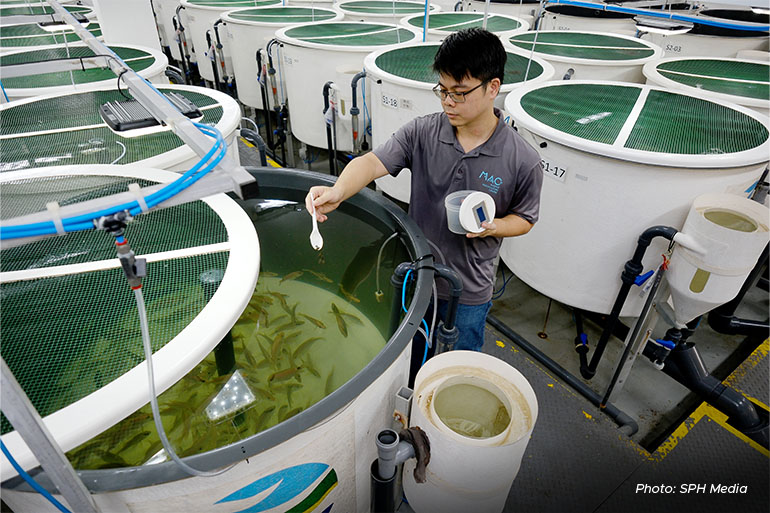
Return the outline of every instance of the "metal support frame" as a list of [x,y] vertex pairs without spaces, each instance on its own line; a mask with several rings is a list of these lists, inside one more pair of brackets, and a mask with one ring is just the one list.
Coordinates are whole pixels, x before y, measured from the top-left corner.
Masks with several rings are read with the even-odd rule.
[[0,356],[0,397],[3,413],[22,438],[73,511],[87,513],[98,513],[99,510],[90,494],[59,446],[46,427],[42,419],[17,381],[4,360]]

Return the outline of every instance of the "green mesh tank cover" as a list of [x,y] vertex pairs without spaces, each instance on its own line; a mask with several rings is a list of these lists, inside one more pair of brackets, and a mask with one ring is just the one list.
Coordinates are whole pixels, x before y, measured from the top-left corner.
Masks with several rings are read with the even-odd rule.
[[[125,139],[111,131],[98,113],[98,107],[108,101],[118,101],[126,99],[116,90],[87,92],[38,100],[6,109],[1,112],[2,120],[0,127],[0,172],[26,168],[66,164],[70,165],[89,164],[132,163],[158,155],[184,145],[183,141],[169,130]],[[221,118],[223,111],[220,105],[211,97],[197,92],[174,90],[197,105],[204,112],[203,123],[216,124]]]
[[[661,153],[696,155],[718,153],[731,153],[753,149],[767,141],[769,133],[763,124],[749,116],[719,104],[686,95],[650,89],[629,136],[622,145],[626,148]],[[558,131],[588,140],[613,145],[640,96],[642,87],[633,85],[624,86],[597,84],[571,84],[566,86],[547,86],[535,89],[522,97],[521,106],[533,118]]]
[[[115,78],[115,74],[110,69],[106,68],[90,68],[67,71],[55,72],[7,78],[3,79],[4,88],[38,88],[72,84],[79,84],[96,82]],[[89,48],[81,46],[73,47],[60,47],[0,56],[0,68],[14,64],[37,63],[54,60],[85,58],[92,57],[96,54]],[[134,70],[138,72],[152,66],[155,62],[155,58],[144,50],[122,47],[109,47]]]
[[[432,30],[439,30],[448,32],[452,32],[475,27],[482,27],[483,21],[483,13],[473,12],[464,13],[460,12],[444,13],[440,12],[429,16],[428,28]],[[491,32],[504,32],[518,29],[522,24],[511,18],[493,14],[489,14],[486,29]],[[424,23],[424,16],[417,16],[408,20],[409,24],[417,28],[422,28]]]
[[[431,45],[399,48],[385,52],[376,58],[375,65],[383,71],[402,78],[430,84],[436,84],[439,78],[432,69],[433,61],[439,46]],[[503,84],[510,84],[523,82],[529,59],[513,53],[507,53],[507,57]],[[529,71],[528,79],[534,79],[543,73],[543,66],[532,60]]]
[[617,61],[641,59],[652,56],[655,51],[641,42],[602,34],[594,34],[570,31],[562,32],[542,32],[538,33],[530,32],[513,36],[508,40],[511,44],[527,50],[531,50],[536,35],[535,52],[555,56],[584,59]]
[[[3,27],[0,31],[0,49],[20,49],[34,47],[60,45],[66,42],[80,42],[80,38],[71,29],[53,32],[48,31],[33,23]],[[86,27],[89,32],[96,37],[102,37],[102,32],[98,23],[91,22]]]
[[188,4],[196,6],[217,8],[225,10],[240,8],[254,7],[271,6],[282,3],[282,0],[188,0]]
[[[48,5],[28,5],[30,6],[14,7],[8,7],[0,8],[0,17],[10,17],[18,15],[49,15],[55,13],[54,9]],[[93,12],[90,7],[80,6],[72,6],[64,5],[66,10],[71,13],[81,13],[85,15],[89,15]],[[12,22],[13,20],[9,18],[8,22]]]
[[357,0],[353,1],[339,3],[337,7],[346,12],[361,14],[405,15],[416,14],[424,11],[424,4],[417,2],[409,2],[385,0]]
[[328,23],[317,25],[303,25],[286,30],[285,35],[305,42],[333,46],[382,46],[412,41],[416,35],[409,30],[388,25],[361,23]]
[[759,62],[748,62],[732,60],[706,59],[681,59],[662,63],[657,66],[657,71],[664,77],[682,84],[719,93],[763,100],[770,100],[770,64]]
[[[120,268],[20,281],[4,280],[0,287],[0,314],[3,320],[2,356],[40,414],[46,416],[90,394],[131,369],[144,359],[134,297]],[[154,352],[161,348],[197,316],[206,303],[199,276],[207,270],[227,268],[228,252],[216,252],[148,263],[148,274],[144,286]],[[136,252],[143,255],[226,242],[226,229],[219,217],[205,204],[199,201],[151,212],[139,217],[126,228],[126,235]],[[125,191],[131,182],[146,186],[152,183],[134,178],[98,176],[79,176],[20,180],[2,185],[3,219],[41,210],[47,202],[57,200],[65,204]],[[114,240],[105,232],[87,231],[42,240],[35,243],[4,250],[0,271],[5,272],[115,259]],[[2,434],[12,428],[3,417]]]
[[336,12],[326,9],[307,7],[263,7],[254,9],[245,9],[230,13],[230,18],[246,22],[286,24],[289,23],[299,23],[319,21],[325,21],[334,18],[337,14]]

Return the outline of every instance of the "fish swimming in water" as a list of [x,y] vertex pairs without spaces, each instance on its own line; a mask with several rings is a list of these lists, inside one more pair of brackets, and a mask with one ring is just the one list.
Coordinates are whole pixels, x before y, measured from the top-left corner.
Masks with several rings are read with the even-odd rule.
[[303,271],[295,271],[293,272],[288,274],[283,277],[279,282],[279,284],[282,283],[287,280],[292,280],[297,278],[303,275]]
[[336,304],[332,302],[331,305],[331,311],[334,315],[336,319],[338,327],[341,333],[346,338],[348,334],[347,325],[343,317],[342,316],[340,311]]

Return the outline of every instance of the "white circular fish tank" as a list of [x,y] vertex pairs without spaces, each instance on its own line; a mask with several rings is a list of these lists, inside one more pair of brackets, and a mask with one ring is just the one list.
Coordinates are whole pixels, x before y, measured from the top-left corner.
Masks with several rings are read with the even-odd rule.
[[[527,235],[504,239],[500,254],[504,262],[522,281],[544,295],[573,307],[608,314],[619,290],[622,268],[633,252],[640,234],[653,225],[667,225],[680,229],[694,197],[709,192],[748,195],[766,167],[770,153],[767,118],[745,107],[650,86],[618,82],[562,81],[524,87],[509,94],[505,103],[523,137],[538,150],[542,158],[544,176],[539,220]],[[643,261],[645,271],[658,267],[668,242],[653,241]],[[643,297],[632,291],[620,315],[637,316],[642,306]]]
[[[3,25],[0,34],[0,55],[14,51],[33,50],[67,45],[71,43],[79,43],[81,39],[69,25],[59,25],[55,28],[44,27],[37,23],[25,23],[12,25]],[[100,26],[96,21],[88,20],[81,25],[99,40],[104,40]]]
[[[540,0],[491,0],[489,4],[488,13],[502,14],[512,16],[522,19],[533,26],[535,17],[540,7]],[[484,13],[487,5],[486,1],[480,0],[463,0],[462,10],[467,11]]]
[[[149,401],[149,387],[136,302],[116,256],[114,238],[98,230],[85,230],[2,249],[4,260],[0,280],[3,295],[4,339],[2,355],[63,451],[70,451],[117,424]],[[197,366],[226,335],[252,297],[259,269],[260,249],[256,231],[247,214],[224,193],[201,200],[140,214],[126,226],[125,236],[134,251],[148,262],[142,286],[154,352],[155,386],[160,394]],[[95,165],[27,169],[2,174],[3,221],[38,212],[49,201],[71,204],[124,192],[132,182],[144,187],[178,180],[179,174],[140,166]],[[20,435],[3,419],[2,440],[16,460],[28,469],[37,461]],[[217,271],[217,283],[202,284],[203,274]],[[45,363],[46,372],[31,372],[30,362]],[[4,460],[2,480],[15,472]]]
[[[432,90],[438,82],[438,76],[431,68],[440,42],[418,43],[393,49],[388,49],[375,52],[366,57],[367,87],[371,90],[372,142],[374,148],[387,141],[395,131],[410,120],[423,115],[441,111],[441,103]],[[538,83],[550,80],[553,75],[553,67],[543,60],[536,57],[530,62],[528,58],[508,51],[503,83],[495,104],[500,110],[504,110],[504,100],[507,94],[524,84]],[[411,187],[411,172],[404,168],[396,178],[390,175],[377,179],[377,186],[390,196],[404,202],[409,202]]]
[[[26,24],[32,22],[51,21],[45,17],[56,13],[54,9],[45,2],[35,4],[19,5],[8,5],[0,4],[0,25],[4,28],[9,25]],[[92,8],[88,6],[76,5],[64,5],[64,8],[70,13],[77,16],[83,16],[92,20],[96,20],[96,14]]]
[[[28,98],[0,105],[0,116],[4,120],[0,127],[0,137],[4,148],[0,156],[0,173],[28,168],[58,165],[117,164],[136,164],[175,171],[185,171],[199,161],[198,155],[168,128],[158,126],[120,132],[113,131],[99,113],[100,107],[107,102],[123,101],[128,99],[112,85],[108,88],[97,89],[85,92]],[[194,86],[165,85],[157,87],[162,93],[179,95],[194,104],[202,115],[196,121],[215,126],[222,134],[228,146],[227,158],[239,163],[236,133],[241,117],[240,108],[235,100],[222,92]]]
[[[108,66],[107,58],[95,56],[94,51],[84,44],[75,44],[40,50],[10,52],[0,56],[0,67],[3,71],[3,86],[8,97],[12,100],[40,95],[57,94],[113,86],[116,81],[116,75]],[[157,84],[168,84],[165,72],[168,62],[167,57],[158,50],[134,45],[117,45],[108,47],[132,69],[150,82]],[[14,72],[15,65],[28,71]],[[33,70],[30,65],[38,65]]]
[[[281,0],[181,0],[181,4],[184,8],[184,16],[187,21],[185,32],[188,44],[192,43],[198,64],[198,71],[201,77],[210,82],[214,81],[213,65],[217,65],[217,72],[221,81],[222,74],[218,56],[216,63],[210,54],[206,36],[208,30],[213,45],[218,44],[213,24],[219,20],[221,14],[230,10],[249,7],[275,6],[283,4]],[[228,74],[232,74],[231,48],[226,46],[224,50],[225,56],[225,66]],[[218,28],[220,40],[224,46],[227,39],[227,28],[220,24]]]
[[[343,12],[346,21],[353,21],[374,22],[397,23],[403,17],[425,12],[425,3],[417,1],[391,0],[347,0],[335,4],[338,9]],[[439,5],[432,3],[429,6],[431,15],[442,10]]]
[[679,89],[692,95],[704,96],[739,104],[757,111],[766,116],[770,115],[770,62],[731,58],[687,57],[671,57],[645,64],[643,71],[648,83],[672,89]]
[[[297,24],[325,21],[340,21],[343,16],[341,12],[332,8],[325,8],[297,6],[278,6],[274,7],[249,8],[225,12],[220,17],[227,24],[228,40],[227,46],[232,57],[234,75],[236,79],[239,100],[246,105],[256,108],[264,108],[259,84],[256,79],[258,73],[256,55],[257,49],[264,49],[269,41],[274,38],[277,29]],[[281,76],[276,74],[275,78],[279,91],[285,89]],[[264,65],[267,66],[267,56]]]
[[[180,4],[180,0],[153,0],[152,2],[155,15],[156,23],[163,45],[168,47],[173,58],[178,61],[182,61],[182,56],[179,50],[179,45],[177,42],[177,35],[174,26],[173,19],[176,15],[176,9]],[[185,19],[181,24],[185,25]],[[181,13],[185,12],[182,9]]]
[[[444,12],[430,15],[428,19],[426,41],[438,41],[442,40],[451,34],[458,31],[471,28],[481,28],[484,22],[483,13],[473,12]],[[529,25],[525,20],[511,16],[496,14],[489,14],[486,21],[486,30],[496,34],[504,41],[513,35],[523,33],[529,30]],[[424,19],[424,14],[416,14],[405,18],[401,20],[402,25],[416,29],[422,32],[425,24]]]
[[[330,511],[352,512],[369,510],[370,464],[377,457],[373,434],[392,425],[396,394],[407,381],[411,339],[429,303],[432,279],[429,272],[418,275],[414,295],[403,321],[399,321],[402,297],[388,282],[395,266],[403,261],[430,260],[430,249],[416,225],[402,210],[368,189],[347,200],[322,228],[326,245],[320,255],[306,241],[286,235],[306,228],[309,218],[302,201],[310,186],[334,183],[328,176],[291,170],[253,169],[260,194],[238,202],[259,233],[260,260],[240,264],[252,274],[259,268],[259,279],[246,304],[233,304],[228,315],[235,313],[237,320],[216,319],[212,323],[229,329],[235,363],[221,371],[212,353],[159,396],[160,409],[171,443],[188,465],[201,470],[229,469],[216,478],[191,477],[165,458],[146,405],[130,413],[124,420],[66,453],[102,510],[157,511],[160,504],[167,511]],[[88,318],[58,327],[66,340],[79,333],[88,360],[101,345],[124,347],[110,342],[133,335],[129,316],[103,320],[116,327],[103,335]],[[16,513],[39,512],[47,507],[41,495],[31,491],[3,465],[3,499]],[[194,281],[177,299],[166,290],[156,292],[159,309],[152,324],[172,323],[175,309],[199,300],[201,285]],[[229,414],[217,416],[209,407],[235,375],[252,393]],[[88,387],[101,365],[89,365],[83,372]],[[45,473],[35,473],[36,480],[56,493]],[[29,371],[8,363],[21,382]],[[64,374],[51,373],[53,380],[77,376],[77,369]],[[145,294],[162,287],[163,281],[151,284],[148,276]],[[20,308],[10,320],[35,314]],[[35,295],[36,301],[58,301],[50,295]],[[3,357],[13,351],[4,340]],[[381,287],[385,295],[380,303],[375,293]],[[8,319],[3,301],[4,331]]]
[[538,28],[542,30],[551,30],[564,31],[568,30],[610,32],[629,35],[633,36],[636,32],[636,25],[633,14],[565,4],[551,4],[544,8],[545,13],[539,21]]
[[[293,136],[309,146],[327,148],[326,119],[324,115],[323,89],[325,82],[334,82],[334,89],[331,93],[336,99],[334,112],[336,128],[336,146],[339,151],[353,151],[353,135],[350,116],[352,101],[351,81],[354,76],[363,70],[365,58],[370,52],[420,40],[416,30],[391,24],[351,22],[324,22],[284,28],[277,31],[276,36],[282,44],[280,50],[282,71],[285,80]],[[362,97],[358,101],[359,107],[363,113]],[[362,94],[360,82],[357,94]],[[330,122],[332,111],[327,111]],[[371,106],[371,101],[367,98],[366,103]]]
[[696,18],[717,22],[718,26],[694,22],[679,26],[674,22],[669,30],[648,30],[641,21],[638,27],[641,38],[653,42],[663,49],[665,57],[686,56],[735,57],[737,53],[746,50],[760,50],[767,51],[770,35],[767,30],[747,30],[731,27],[731,25],[753,25],[758,28],[767,27],[770,22],[770,16],[753,12],[749,10],[719,9],[706,9],[699,12]]
[[507,39],[506,45],[527,56],[534,49],[534,55],[548,61],[555,69],[555,78],[587,79],[596,80],[613,80],[644,83],[642,68],[645,64],[661,57],[663,51],[654,44],[621,34],[577,31],[547,31],[543,30],[515,35]]

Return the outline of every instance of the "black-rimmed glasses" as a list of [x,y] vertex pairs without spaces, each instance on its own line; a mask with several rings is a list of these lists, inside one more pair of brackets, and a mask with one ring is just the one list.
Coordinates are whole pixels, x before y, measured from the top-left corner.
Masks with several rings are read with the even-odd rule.
[[435,95],[443,102],[447,97],[451,98],[454,103],[464,103],[466,100],[465,96],[469,94],[487,83],[486,81],[481,83],[467,91],[463,92],[452,92],[442,89],[440,84],[438,84],[432,89]]

